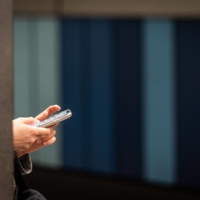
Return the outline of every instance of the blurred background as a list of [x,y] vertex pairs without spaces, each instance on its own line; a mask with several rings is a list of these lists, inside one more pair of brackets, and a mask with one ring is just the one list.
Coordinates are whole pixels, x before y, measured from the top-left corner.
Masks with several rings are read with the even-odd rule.
[[199,197],[200,181],[200,128],[199,124],[200,112],[200,2],[195,0],[190,1],[154,0],[126,0],[122,1],[104,0],[97,1],[87,0],[56,0],[31,1],[19,0],[14,2],[14,22],[13,26],[14,58],[14,102],[15,118],[22,117],[35,116],[51,104],[58,104],[64,109],[71,109],[73,114],[71,118],[61,123],[57,129],[57,140],[55,144],[36,152],[31,155],[34,166],[32,174],[25,177],[30,187],[37,189],[43,193],[49,200],[79,197],[94,198],[124,198],[148,199],[152,197],[162,199],[194,199]]

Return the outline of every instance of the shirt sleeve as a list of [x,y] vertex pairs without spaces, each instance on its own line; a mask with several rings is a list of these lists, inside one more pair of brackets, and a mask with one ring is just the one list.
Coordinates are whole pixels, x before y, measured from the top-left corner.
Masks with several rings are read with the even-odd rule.
[[17,164],[22,175],[25,175],[31,173],[32,169],[32,163],[31,159],[30,154],[25,154],[25,155],[19,158],[16,156],[16,158],[15,158],[17,162]]

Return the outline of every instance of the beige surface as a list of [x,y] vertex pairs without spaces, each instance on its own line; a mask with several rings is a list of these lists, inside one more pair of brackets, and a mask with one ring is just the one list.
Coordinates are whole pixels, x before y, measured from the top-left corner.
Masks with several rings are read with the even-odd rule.
[[12,0],[0,0],[0,124],[1,122],[0,129],[0,200],[9,200],[13,199],[13,180],[12,176],[13,170],[13,157],[12,138],[12,134],[11,121],[13,117],[13,82],[12,73],[13,75],[12,68]]
[[47,12],[49,13],[53,11],[54,5],[54,0],[15,0],[13,1],[14,5],[14,11],[17,12]]
[[200,0],[33,0],[14,0],[14,9],[15,13],[42,14],[58,14],[66,16],[94,17],[110,17],[114,18],[119,17],[126,17],[124,18],[133,17],[170,17],[183,18],[187,17],[192,18],[200,18]]

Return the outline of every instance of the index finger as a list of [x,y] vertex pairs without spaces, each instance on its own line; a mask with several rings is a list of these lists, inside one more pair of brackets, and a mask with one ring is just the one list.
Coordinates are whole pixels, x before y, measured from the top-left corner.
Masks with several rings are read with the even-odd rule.
[[60,106],[56,105],[51,105],[53,106],[50,106],[41,113],[35,117],[37,119],[41,121],[47,118],[55,112],[59,111],[61,109]]
[[52,132],[53,128],[48,128],[36,127],[32,127],[33,131],[33,135],[37,138],[42,138],[46,137]]

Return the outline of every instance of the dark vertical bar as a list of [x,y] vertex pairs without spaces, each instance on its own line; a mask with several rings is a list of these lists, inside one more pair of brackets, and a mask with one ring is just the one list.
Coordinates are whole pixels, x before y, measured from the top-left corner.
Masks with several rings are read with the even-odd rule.
[[91,125],[91,87],[92,89],[91,82],[91,60],[90,56],[91,52],[91,20],[81,20],[80,23],[80,63],[81,67],[80,71],[81,75],[80,74],[81,88],[81,97],[80,101],[81,107],[81,127],[82,131],[81,140],[81,155],[82,169],[85,170],[90,170],[92,167],[92,146]]
[[139,51],[139,45],[140,41],[139,34],[139,21],[125,20],[127,21],[119,21],[117,26],[118,36],[117,41],[118,39],[117,55],[118,63],[117,61],[118,70],[117,75],[118,101],[118,154],[119,174],[136,178],[141,178],[141,141],[140,118],[140,88],[140,74]]
[[178,24],[178,38],[177,36],[178,44],[178,74],[179,72],[178,84],[179,92],[178,96],[179,98],[178,102],[179,108],[179,145],[180,149],[179,154],[179,174],[180,184],[183,186],[189,186],[200,187],[200,175],[199,171],[200,167],[200,159],[199,161],[200,150],[199,146],[200,142],[200,128],[199,124],[200,114],[200,94],[199,90],[200,80],[200,36],[200,21],[179,21]]
[[113,26],[111,21],[105,20],[93,20],[91,27],[91,54],[92,90],[92,100],[91,104],[92,114],[91,120],[92,124],[92,169],[99,172],[104,173],[113,173],[116,169],[114,155],[115,148],[114,141],[115,134],[113,124],[113,106],[114,102],[113,83],[114,76],[113,72],[114,66],[113,32]]
[[12,53],[13,52],[12,45],[12,0],[0,0],[0,64],[1,62],[0,71],[0,111],[1,109],[0,116],[0,120],[1,124],[0,129],[0,142],[1,140],[0,150],[0,199],[9,200],[13,200],[13,149],[12,134],[12,130],[13,108],[13,68],[12,64],[13,60]]
[[64,110],[68,108],[72,110],[73,116],[69,119],[67,123],[64,124],[63,142],[64,150],[64,161],[65,167],[76,169],[81,169],[82,164],[81,155],[82,157],[81,146],[81,137],[82,133],[81,122],[81,114],[82,116],[81,109],[81,79],[80,46],[81,42],[80,35],[80,20],[74,20],[68,19],[70,20],[62,20],[62,37],[61,35],[62,42],[62,72],[63,94],[63,104],[62,106]]

